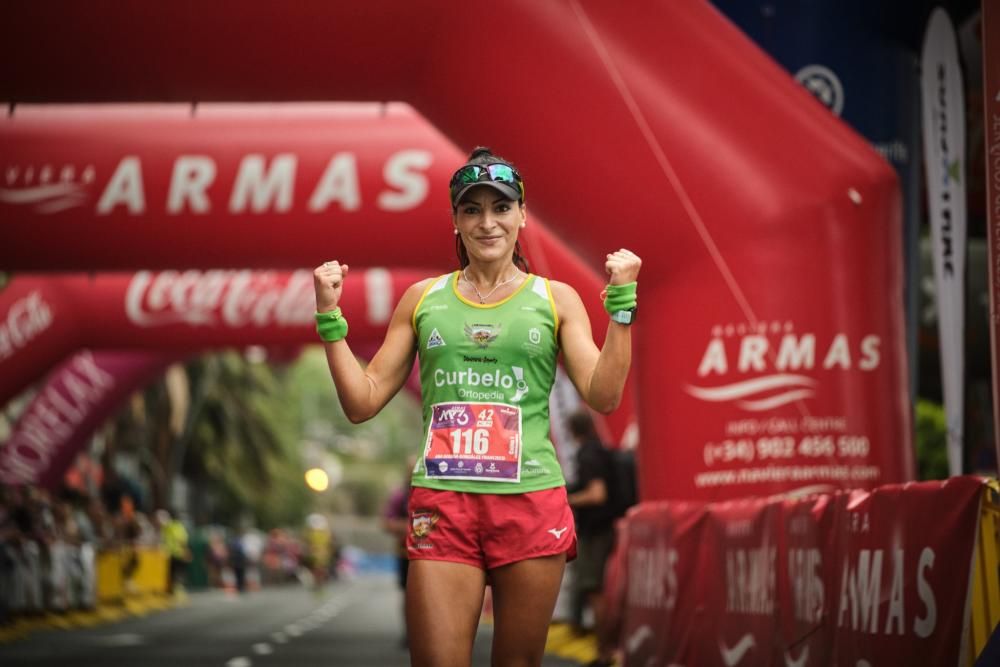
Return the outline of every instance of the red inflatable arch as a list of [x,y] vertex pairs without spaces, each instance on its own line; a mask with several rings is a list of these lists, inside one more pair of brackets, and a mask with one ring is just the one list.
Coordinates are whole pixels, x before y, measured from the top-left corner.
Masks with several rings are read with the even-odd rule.
[[[462,153],[406,105],[325,104],[321,105],[201,105],[196,111],[187,105],[22,108],[0,126],[5,153],[15,164],[7,187],[0,189],[0,206],[10,243],[0,244],[0,265],[26,269],[97,269],[310,266],[334,256],[351,263],[391,261],[402,267],[422,267],[421,277],[453,269],[456,262],[450,235],[446,185],[452,166],[463,161]],[[600,277],[533,216],[521,239],[534,270],[572,284],[583,295],[597,295],[604,285]],[[616,444],[635,421],[632,381],[628,383],[620,410],[599,423]],[[585,301],[599,342],[606,331],[606,317],[598,300]],[[89,345],[112,348],[120,334],[110,329],[90,337]],[[207,297],[189,294],[192,303]],[[56,249],[45,239],[59,238]]]
[[[83,349],[72,355],[52,370],[20,415],[9,437],[0,448],[0,483],[37,485],[56,490],[78,453],[87,445],[91,436],[121,405],[126,398],[159,375],[168,365],[196,354],[175,349],[138,349],[94,350]],[[383,338],[381,332],[374,338],[365,338],[371,332],[363,331],[352,349],[363,358],[371,358]],[[419,379],[415,371],[404,386],[419,399]]]
[[[77,5],[35,0],[6,6],[0,43],[0,97],[13,101],[403,100],[410,103],[459,145],[490,144],[518,163],[527,179],[529,204],[594,267],[609,250],[627,246],[644,256],[635,352],[640,392],[640,485],[644,498],[724,498],[815,485],[868,487],[913,478],[901,301],[900,198],[893,171],[863,140],[819,105],[708,3],[645,1],[623,9],[615,3],[578,1],[482,3],[333,3],[317,0],[289,3],[92,3]],[[419,247],[439,252],[432,236],[382,236],[394,256]],[[213,249],[221,265],[238,261],[240,239]]]
[[66,470],[97,428],[116,410],[127,397],[157,376],[170,364],[185,356],[175,350],[82,350],[70,356],[53,370],[20,416],[9,437],[0,448],[0,484],[16,485],[23,484],[38,485],[51,489],[57,488]]
[[[313,343],[317,340],[313,315],[315,308],[311,271],[190,271],[182,272],[40,275],[17,276],[0,295],[0,341],[8,340],[7,348],[0,344],[0,403],[4,403],[33,382],[41,378],[52,366],[80,349],[201,350],[211,348],[252,345],[281,345]],[[352,289],[344,289],[344,309],[352,313],[351,336],[362,346],[381,339],[396,301],[407,287],[427,274],[411,270],[389,271],[384,269],[358,270]]]

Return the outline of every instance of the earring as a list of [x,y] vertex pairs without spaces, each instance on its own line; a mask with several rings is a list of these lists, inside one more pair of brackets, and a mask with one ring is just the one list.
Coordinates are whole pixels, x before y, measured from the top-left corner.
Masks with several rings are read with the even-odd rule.
[[459,235],[459,230],[456,229],[458,228],[454,228],[453,231],[456,236]]

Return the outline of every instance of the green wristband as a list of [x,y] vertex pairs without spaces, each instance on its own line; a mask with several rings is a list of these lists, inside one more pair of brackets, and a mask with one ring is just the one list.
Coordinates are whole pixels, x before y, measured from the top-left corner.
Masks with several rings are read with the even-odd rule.
[[339,307],[331,311],[322,313],[318,312],[315,313],[316,327],[317,332],[323,341],[329,343],[335,342],[344,339],[348,332],[348,324],[346,319],[342,315],[341,309]]
[[637,305],[637,300],[636,295],[638,282],[634,281],[623,285],[608,285],[606,288],[606,297],[604,301],[604,307],[609,314],[633,308]]

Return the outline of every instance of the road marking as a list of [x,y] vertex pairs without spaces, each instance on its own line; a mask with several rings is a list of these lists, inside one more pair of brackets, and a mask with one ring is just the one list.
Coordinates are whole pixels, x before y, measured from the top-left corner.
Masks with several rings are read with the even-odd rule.
[[287,635],[284,632],[279,631],[272,633],[271,637],[276,643],[281,644],[287,643],[288,639]]
[[252,661],[248,658],[243,656],[239,656],[231,659],[226,662],[226,667],[251,667]]
[[144,640],[141,635],[134,633],[120,633],[110,635],[95,637],[94,642],[101,645],[108,646],[134,646],[143,644]]
[[252,646],[253,652],[258,655],[268,655],[273,653],[273,649],[268,643],[260,642],[262,643],[257,643]]

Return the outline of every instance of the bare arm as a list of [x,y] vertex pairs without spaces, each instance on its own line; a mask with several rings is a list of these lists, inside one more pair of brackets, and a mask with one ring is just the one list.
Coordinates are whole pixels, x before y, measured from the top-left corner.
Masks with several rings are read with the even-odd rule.
[[[325,344],[327,360],[340,403],[348,419],[353,423],[363,422],[377,414],[401,388],[412,369],[416,348],[416,340],[411,323],[413,312],[427,282],[423,281],[408,288],[401,298],[391,318],[383,344],[365,368],[360,364],[345,339]],[[314,274],[317,296],[317,311],[322,312],[333,310],[339,301],[343,280],[347,273],[347,266],[335,262],[318,267]]]
[[[587,313],[579,296],[573,288],[563,283],[552,281],[551,286],[560,320],[560,343],[567,374],[588,406],[601,413],[610,413],[619,405],[631,362],[631,334],[629,326],[610,321],[603,347],[599,350],[593,340],[592,331]],[[607,269],[611,284],[625,284],[636,280],[642,260],[628,251],[621,250],[608,255]]]
[[568,502],[571,507],[582,507],[599,505],[603,505],[607,500],[607,486],[602,478],[594,478],[582,489],[567,496]]

